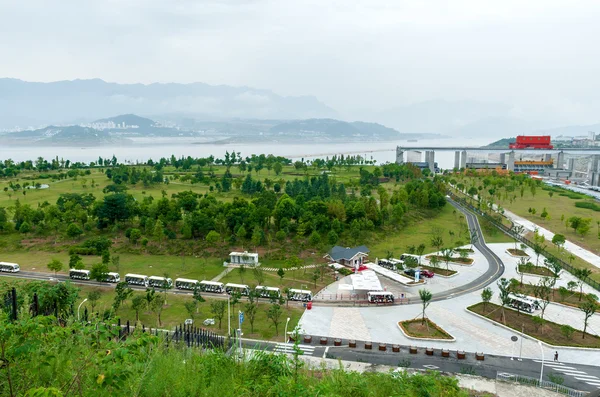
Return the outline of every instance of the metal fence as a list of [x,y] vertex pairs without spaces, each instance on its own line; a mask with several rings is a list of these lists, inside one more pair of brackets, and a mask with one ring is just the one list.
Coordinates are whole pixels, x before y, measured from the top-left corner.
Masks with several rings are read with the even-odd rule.
[[548,381],[543,381],[540,383],[539,379],[503,372],[497,372],[496,380],[506,382],[515,383],[537,387],[562,394],[572,397],[584,397],[589,393],[573,389]]
[[[517,233],[512,229],[506,226],[487,213],[469,203],[467,198],[458,196],[453,192],[448,192],[452,199],[468,209],[472,212],[475,213],[512,238],[532,247],[538,244]],[[563,269],[574,275],[577,268],[554,255],[541,247],[541,255],[546,258],[555,260]],[[580,279],[596,290],[600,291],[600,283],[588,277]]]

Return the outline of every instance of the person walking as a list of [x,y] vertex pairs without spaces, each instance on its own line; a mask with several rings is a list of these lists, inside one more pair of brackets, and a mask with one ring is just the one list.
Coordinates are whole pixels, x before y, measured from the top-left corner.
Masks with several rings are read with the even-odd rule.
[[559,355],[557,351],[555,351],[554,358],[555,363],[557,360],[558,362],[558,359]]

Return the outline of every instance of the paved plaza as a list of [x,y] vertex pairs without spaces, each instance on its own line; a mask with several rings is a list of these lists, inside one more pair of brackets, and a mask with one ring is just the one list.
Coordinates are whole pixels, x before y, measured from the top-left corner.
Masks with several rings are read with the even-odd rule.
[[[520,343],[511,342],[511,336],[521,336],[515,332],[478,317],[466,311],[466,307],[481,301],[479,290],[471,293],[442,301],[432,302],[427,310],[427,316],[456,338],[455,342],[428,341],[416,340],[404,336],[397,326],[398,321],[413,319],[421,315],[421,304],[369,307],[333,307],[313,306],[312,310],[306,310],[301,320],[301,327],[309,335],[349,338],[394,344],[414,345],[426,347],[458,349],[508,356],[519,354]],[[461,272],[460,276],[443,280],[438,283],[431,282],[424,286],[434,293],[462,285],[485,271],[485,259],[475,256],[475,264],[470,267],[455,265]],[[567,362],[596,365],[600,362],[600,351],[571,348],[562,348],[556,349],[544,346],[545,357],[549,358],[558,349],[560,361]],[[583,314],[577,309],[551,303],[546,310],[546,319],[560,323],[568,324],[578,329],[583,329]],[[490,249],[501,258],[506,267],[503,277],[520,279],[516,271],[517,260],[506,252],[506,248],[514,248],[514,244],[489,244]],[[522,356],[529,358],[541,358],[540,347],[536,341],[526,337],[523,341]],[[588,324],[588,332],[600,335],[600,314],[595,314]],[[566,286],[567,282],[576,279],[567,272],[563,272],[556,286]],[[540,278],[533,276],[524,276],[523,283],[536,283]],[[494,293],[493,301],[498,302],[498,289],[495,283],[490,285]],[[586,285],[584,292],[597,292]],[[526,251],[535,259],[530,249]],[[540,263],[544,263],[541,256]]]

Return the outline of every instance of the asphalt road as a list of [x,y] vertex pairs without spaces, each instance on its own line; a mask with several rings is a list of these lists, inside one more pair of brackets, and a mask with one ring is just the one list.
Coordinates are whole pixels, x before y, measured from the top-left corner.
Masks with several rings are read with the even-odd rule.
[[[509,373],[539,379],[542,365],[541,361],[528,359],[519,360],[517,356],[513,358],[501,356],[486,355],[483,361],[476,360],[474,353],[467,352],[465,359],[458,360],[454,351],[450,351],[450,358],[442,357],[440,349],[434,349],[434,356],[425,355],[425,348],[418,348],[417,354],[410,354],[407,346],[401,346],[399,354],[391,351],[391,346],[387,345],[387,351],[378,351],[378,344],[373,344],[373,350],[365,350],[361,341],[357,343],[357,348],[349,348],[346,340],[341,341],[346,344],[339,347],[330,346],[333,339],[329,338],[329,346],[319,346],[319,338],[313,337],[313,345],[302,344],[298,345],[304,355],[358,362],[424,370],[431,370],[443,372],[481,376],[492,379],[496,379],[498,373]],[[551,357],[544,364],[543,379],[548,381],[550,376],[562,380],[564,386],[581,391],[592,391],[600,388],[600,367],[594,366],[554,362]],[[293,344],[250,340],[242,340],[243,348],[293,354]]]

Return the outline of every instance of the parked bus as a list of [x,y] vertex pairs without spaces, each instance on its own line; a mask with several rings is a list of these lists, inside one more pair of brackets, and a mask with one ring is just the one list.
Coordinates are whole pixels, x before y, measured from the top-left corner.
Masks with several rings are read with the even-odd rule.
[[403,261],[395,259],[380,259],[377,264],[380,266],[393,271],[402,270],[403,268]]
[[69,273],[69,277],[72,279],[85,280],[90,280],[90,270],[80,269],[70,269]]
[[114,283],[119,283],[121,279],[120,278],[120,274],[115,272],[110,272],[106,274],[105,278],[105,282]]
[[288,299],[295,301],[303,301],[305,302],[312,301],[312,292],[308,290],[292,289],[290,289],[290,298]]
[[394,297],[393,293],[386,291],[370,291],[367,293],[368,301],[371,303],[394,303]]
[[510,294],[509,297],[511,300],[509,306],[521,311],[524,311],[532,314],[535,310],[540,308],[539,303],[536,299],[524,296],[519,296],[514,294]]
[[199,287],[199,281],[197,280],[181,278],[177,278],[175,281],[175,288],[185,290],[194,290],[198,285]]
[[230,283],[226,283],[228,284],[225,284],[225,289],[226,293],[231,295],[231,294],[237,291],[238,292],[242,295],[245,296],[249,295],[250,290],[248,286],[246,285]]
[[167,278],[158,276],[152,276],[148,277],[148,286],[151,287],[162,288],[166,288],[168,289],[173,287],[173,283],[171,278]]
[[148,276],[135,274],[126,274],[125,276],[125,280],[128,284],[137,285],[148,287],[149,280]]
[[0,262],[0,271],[3,272],[8,272],[15,273],[20,271],[20,268],[18,264],[14,263],[4,262]]
[[199,283],[201,291],[205,292],[216,293],[223,293],[224,291],[224,284],[220,282],[216,282],[212,281],[203,280]]
[[279,288],[275,287],[261,286],[256,286],[255,291],[259,297],[268,298],[274,297],[279,298],[281,297],[281,293]]

